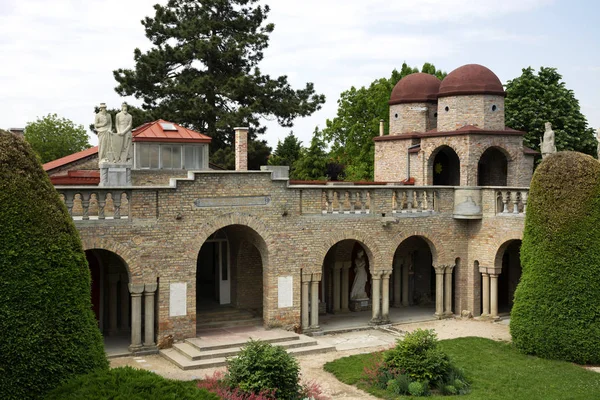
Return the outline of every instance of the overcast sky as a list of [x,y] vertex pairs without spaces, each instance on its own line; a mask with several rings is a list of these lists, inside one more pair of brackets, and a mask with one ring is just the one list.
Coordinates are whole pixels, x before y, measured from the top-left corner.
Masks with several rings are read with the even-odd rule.
[[[352,86],[364,86],[379,78],[388,76],[405,61],[412,66],[420,66],[425,62],[433,62],[437,68],[449,72],[464,64],[479,63],[493,70],[503,83],[520,75],[522,67],[556,67],[569,88],[573,90],[590,125],[595,128],[600,127],[600,2],[593,0],[495,0],[268,0],[271,10],[268,20],[276,25],[260,69],[271,76],[286,75],[296,88],[302,88],[306,82],[314,82],[316,91],[326,95],[327,101],[322,110],[307,118],[297,120],[293,130],[307,146],[315,126],[323,127],[327,119],[336,116],[338,95]],[[113,69],[133,67],[133,51],[137,46],[143,50],[150,46],[139,20],[148,15],[154,15],[153,5],[157,0],[0,0],[0,128],[24,127],[26,123],[51,113],[56,113],[86,127],[92,122],[94,105],[105,101],[110,108],[118,108],[123,100],[135,105],[142,103],[133,98],[121,99],[114,91]],[[273,147],[291,131],[269,122],[269,130],[265,137]]]

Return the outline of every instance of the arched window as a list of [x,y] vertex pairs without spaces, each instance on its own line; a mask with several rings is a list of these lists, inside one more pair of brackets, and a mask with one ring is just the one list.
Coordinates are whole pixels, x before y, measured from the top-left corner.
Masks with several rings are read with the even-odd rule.
[[460,185],[460,161],[458,156],[454,150],[448,146],[442,146],[437,152],[434,157],[433,162],[431,165],[433,180],[433,185],[441,185],[456,186]]
[[507,186],[507,167],[508,163],[506,155],[498,148],[494,147],[489,147],[482,155],[478,163],[478,186]]

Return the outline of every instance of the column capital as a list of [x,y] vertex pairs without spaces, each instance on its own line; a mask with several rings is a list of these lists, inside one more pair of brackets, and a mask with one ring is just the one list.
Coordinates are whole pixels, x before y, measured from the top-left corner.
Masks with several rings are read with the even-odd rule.
[[377,271],[373,271],[371,274],[372,276],[372,280],[379,280],[381,279],[383,274],[384,274],[384,271],[378,270]]
[[488,269],[485,267],[480,266],[479,268],[479,272],[482,274],[487,274]]
[[439,265],[434,267],[436,274],[444,274],[447,267],[447,265]]
[[454,268],[455,268],[455,265],[448,265],[447,267],[446,265],[445,271],[447,274],[451,274],[452,273]]
[[312,280],[313,282],[317,281],[321,281],[322,275],[322,273],[313,273],[312,276]]
[[154,293],[157,289],[157,283],[147,283],[145,284],[144,285],[144,289],[145,293]]
[[343,267],[343,262],[335,262],[333,265],[333,269],[336,270],[341,270]]
[[301,277],[303,283],[309,283],[312,279],[312,274],[307,272],[302,272]]
[[137,284],[129,283],[129,290],[132,296],[139,296],[143,293],[145,284]]
[[386,270],[382,271],[382,278],[384,279],[388,278],[392,275],[393,271],[391,270]]

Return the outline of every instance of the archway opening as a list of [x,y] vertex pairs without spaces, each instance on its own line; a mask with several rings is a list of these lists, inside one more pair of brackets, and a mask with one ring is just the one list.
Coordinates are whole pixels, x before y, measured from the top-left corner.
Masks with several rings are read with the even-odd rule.
[[[124,260],[114,252],[102,249],[91,249],[85,251],[91,275],[91,287],[92,307],[100,330],[104,336],[128,338],[128,334],[131,330],[131,309],[129,289],[129,276],[128,267]],[[126,345],[130,344],[126,340]]]
[[427,315],[431,316],[431,311],[435,309],[436,293],[436,279],[431,248],[427,241],[421,237],[416,236],[412,236],[403,241],[398,247],[394,255],[394,262],[391,283],[392,289],[390,292],[393,306],[407,308],[413,307],[427,310]]
[[456,186],[460,185],[460,161],[458,156],[454,150],[448,146],[442,146],[437,152],[430,167],[432,167],[433,185],[439,185]]
[[263,303],[264,290],[263,285],[263,271],[267,261],[267,249],[266,244],[260,235],[251,228],[241,225],[230,225],[214,232],[203,244],[198,253],[196,268],[196,295],[197,329],[205,329],[221,327],[231,325],[262,325]]
[[503,250],[501,248],[499,251],[503,252],[501,256],[501,273],[498,278],[498,309],[499,313],[510,313],[513,305],[514,295],[515,291],[520,279],[522,272],[520,261],[520,256],[521,240],[513,240],[508,243]]
[[482,155],[478,163],[478,186],[507,186],[507,171],[508,161],[506,155],[499,149],[495,147],[489,147]]

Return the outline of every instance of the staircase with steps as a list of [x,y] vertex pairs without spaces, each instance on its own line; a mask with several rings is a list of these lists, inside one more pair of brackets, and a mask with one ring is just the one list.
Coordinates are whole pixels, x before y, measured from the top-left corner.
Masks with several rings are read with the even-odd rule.
[[265,330],[261,328],[256,328],[245,331],[238,328],[237,332],[229,330],[220,330],[206,331],[204,336],[184,340],[183,342],[175,343],[172,348],[160,350],[160,355],[169,360],[183,370],[217,367],[226,365],[226,358],[237,355],[246,342],[251,339],[265,341],[284,348],[289,353],[293,355],[300,355],[320,353],[335,351],[335,346],[319,344],[317,340],[307,336],[281,330]]
[[223,307],[207,310],[198,310],[196,326],[197,330],[221,328],[236,326],[257,326],[262,325],[261,311],[240,309],[229,307]]

